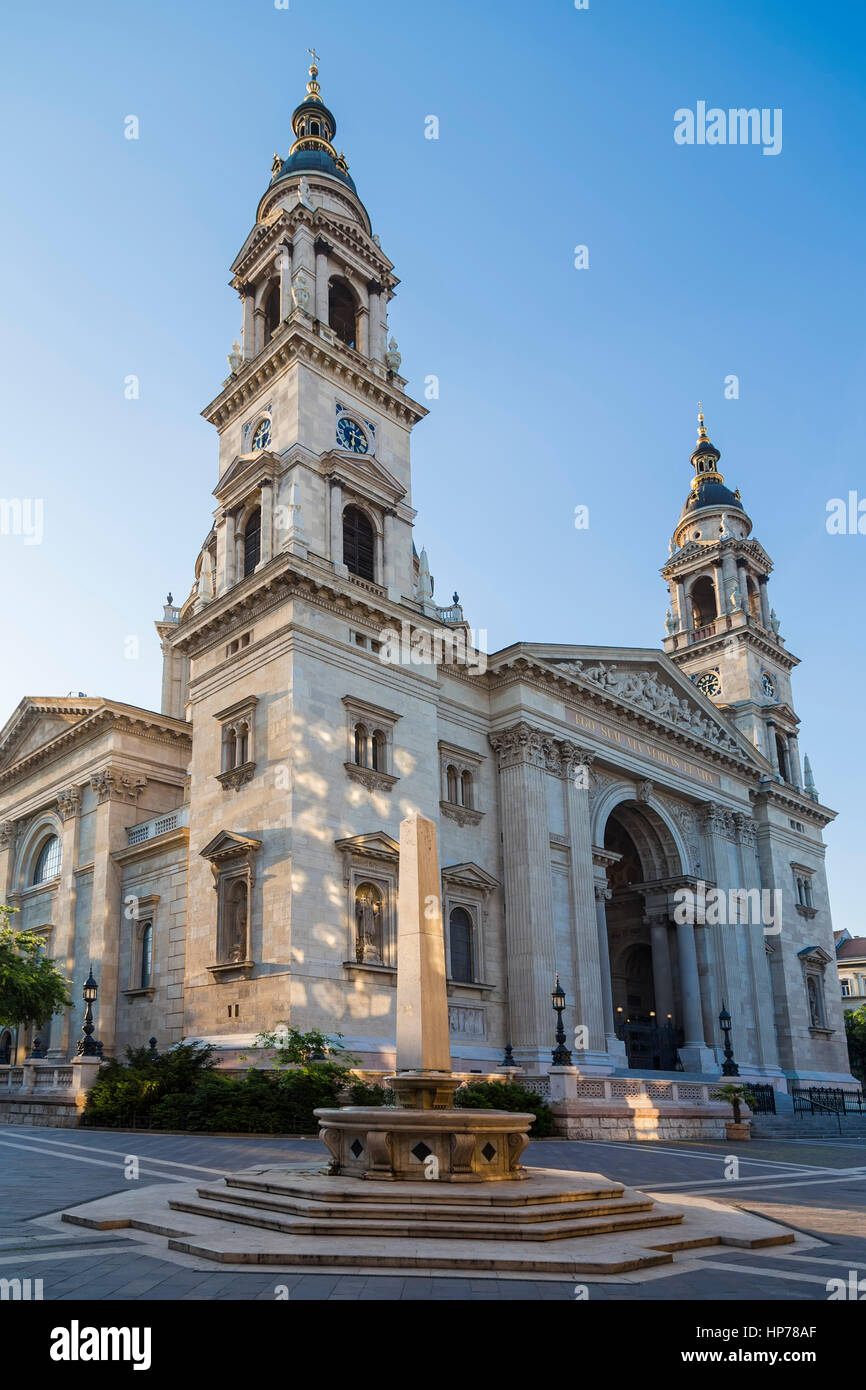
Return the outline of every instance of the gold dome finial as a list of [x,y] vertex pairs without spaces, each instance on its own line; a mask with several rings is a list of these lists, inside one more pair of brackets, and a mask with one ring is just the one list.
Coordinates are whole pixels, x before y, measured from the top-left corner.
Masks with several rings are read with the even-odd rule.
[[705,441],[711,443],[705,425],[703,410],[701,400],[698,403],[698,431],[697,440],[698,444]]
[[319,56],[313,47],[307,50],[310,55],[312,60],[309,69],[309,80],[307,84],[307,92],[309,96],[315,99],[320,99],[320,86],[317,80]]

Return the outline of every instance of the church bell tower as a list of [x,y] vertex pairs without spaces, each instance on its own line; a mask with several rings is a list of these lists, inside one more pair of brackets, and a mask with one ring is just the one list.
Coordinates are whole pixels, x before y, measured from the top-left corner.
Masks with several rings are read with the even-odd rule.
[[773,562],[752,534],[752,523],[744,507],[739,488],[731,492],[719,468],[721,454],[710,438],[699,406],[697,443],[691,455],[694,478],[671,540],[669,558],[661,572],[668,585],[670,605],[666,616],[664,650],[710,700],[716,703],[771,764],[776,779],[814,795],[808,763],[805,786],[798,745],[798,719],[793,708],[790,674],[799,659],[787,651],[767,589]]

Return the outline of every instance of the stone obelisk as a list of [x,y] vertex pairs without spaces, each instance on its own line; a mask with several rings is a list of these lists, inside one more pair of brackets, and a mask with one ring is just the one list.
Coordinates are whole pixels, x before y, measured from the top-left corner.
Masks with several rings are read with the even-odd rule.
[[435,822],[416,813],[403,820],[400,827],[400,873],[397,934],[396,1075],[392,1084],[402,1108],[437,1109],[449,1107],[458,1082],[452,1079],[440,878]]

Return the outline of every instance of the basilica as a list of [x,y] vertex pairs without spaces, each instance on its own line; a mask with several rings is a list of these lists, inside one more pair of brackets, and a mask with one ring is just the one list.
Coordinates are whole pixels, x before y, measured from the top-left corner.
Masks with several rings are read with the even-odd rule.
[[787,648],[770,598],[771,559],[754,535],[744,499],[727,485],[702,413],[683,504],[661,572],[669,597],[661,647],[608,648],[523,642],[481,653],[458,600],[437,603],[426,554],[414,547],[410,437],[427,412],[407,394],[387,309],[399,283],[350,174],[313,62],[287,157],[277,155],[251,230],[230,267],[243,322],[219,391],[203,413],[219,437],[218,475],[187,598],[168,602],[156,626],[164,663],[160,712],[96,697],[24,697],[0,734],[0,900],[19,910],[15,924],[36,931],[71,981],[73,1007],[35,1029],[0,1036],[0,1061],[22,1061],[38,1038],[47,1058],[68,1059],[80,1034],[82,986],[91,968],[98,985],[95,1031],[108,1056],[132,1046],[205,1038],[229,1063],[244,1059],[257,1034],[280,1023],[337,1034],[366,1067],[394,1066],[398,823],[415,810],[437,821],[452,1053],[456,1071],[497,1071],[506,1054],[529,1073],[545,1071],[555,1042],[551,990],[559,977],[573,1065],[590,1076],[637,1073],[719,1076],[725,1018],[740,1073],[784,1088],[794,1081],[850,1082],[824,862],[823,829],[832,819],[801,756],[790,675],[798,660]]

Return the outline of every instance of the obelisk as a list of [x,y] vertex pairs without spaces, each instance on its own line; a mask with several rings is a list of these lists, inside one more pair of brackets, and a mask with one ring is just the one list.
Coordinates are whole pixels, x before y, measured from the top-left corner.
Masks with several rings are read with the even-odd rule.
[[405,818],[400,825],[400,871],[397,930],[396,1076],[392,1084],[402,1108],[448,1108],[458,1083],[452,1078],[440,877],[435,823],[418,813]]

